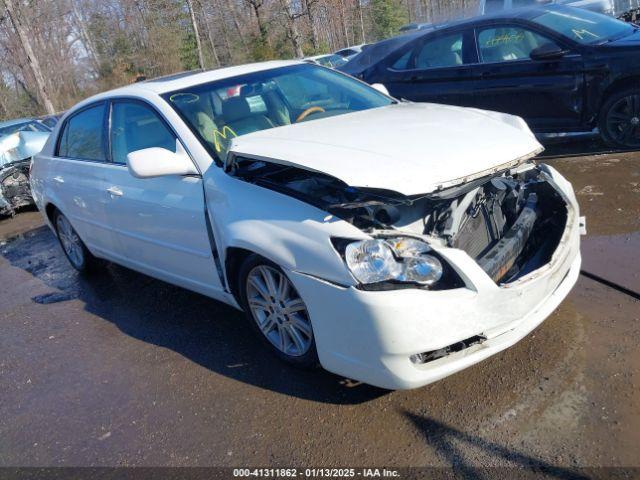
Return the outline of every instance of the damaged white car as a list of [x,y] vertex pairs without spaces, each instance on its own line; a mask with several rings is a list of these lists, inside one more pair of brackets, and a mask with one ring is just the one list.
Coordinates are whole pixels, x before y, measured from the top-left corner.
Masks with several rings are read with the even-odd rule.
[[29,182],[29,170],[32,157],[41,150],[49,136],[49,132],[39,131],[20,130],[9,133],[3,133],[2,123],[0,126],[0,216],[9,215],[13,216],[18,209],[34,204],[31,194]]
[[269,62],[151,80],[92,97],[69,111],[35,160],[31,176],[35,199],[73,266],[81,271],[95,265],[97,256],[242,308],[263,342],[281,359],[302,366],[319,365],[332,372],[387,389],[416,388],[452,374],[516,343],[538,325],[559,305],[576,281],[580,267],[578,207],[571,185],[552,168],[531,161],[542,148],[520,117],[443,105],[402,103],[353,78],[319,66],[297,62]]

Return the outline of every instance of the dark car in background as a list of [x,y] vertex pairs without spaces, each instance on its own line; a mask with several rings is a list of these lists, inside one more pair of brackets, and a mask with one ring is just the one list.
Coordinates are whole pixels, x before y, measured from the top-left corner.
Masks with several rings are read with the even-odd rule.
[[413,101],[451,104],[504,112],[522,116],[535,133],[584,132],[598,127],[603,139],[610,145],[625,148],[640,148],[640,34],[638,27],[606,16],[581,9],[557,5],[508,11],[441,26],[399,37],[394,44],[374,60],[359,61],[359,57],[366,55],[366,49],[341,69],[370,83],[382,83],[394,97]]

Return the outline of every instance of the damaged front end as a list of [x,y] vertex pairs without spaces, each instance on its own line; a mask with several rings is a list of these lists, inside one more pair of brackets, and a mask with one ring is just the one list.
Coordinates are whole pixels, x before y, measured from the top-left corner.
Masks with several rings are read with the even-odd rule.
[[38,132],[25,132],[21,131],[5,136],[0,137],[0,215],[14,215],[17,209],[34,204],[30,189],[29,174],[31,158],[41,150],[50,133]]
[[375,237],[381,238],[405,235],[417,237],[434,247],[446,247],[464,250],[498,284],[509,284],[549,263],[561,240],[568,218],[567,201],[550,180],[543,167],[529,163],[453,187],[422,195],[406,196],[389,190],[356,188],[325,174],[296,167],[241,157],[237,157],[231,164],[230,174],[243,180],[286,194],[322,209]]

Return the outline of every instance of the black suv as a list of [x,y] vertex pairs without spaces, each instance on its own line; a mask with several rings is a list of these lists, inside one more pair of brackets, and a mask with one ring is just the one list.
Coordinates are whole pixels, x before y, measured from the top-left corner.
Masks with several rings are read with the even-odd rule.
[[640,33],[637,26],[586,10],[557,5],[550,5],[541,8],[505,11],[497,14],[439,26],[383,43],[383,55],[371,55],[375,50],[365,50],[341,69],[370,83],[383,83],[394,97],[420,102],[446,103],[511,113],[523,117],[535,133],[547,133],[589,131],[598,126],[603,139],[610,145],[625,148],[640,148]]

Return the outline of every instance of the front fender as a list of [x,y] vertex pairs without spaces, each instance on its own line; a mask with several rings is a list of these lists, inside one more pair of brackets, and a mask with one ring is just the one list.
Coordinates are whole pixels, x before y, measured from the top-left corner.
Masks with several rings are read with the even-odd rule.
[[206,196],[223,265],[225,261],[224,254],[230,247],[242,248],[261,255],[286,269],[308,274],[341,285],[354,285],[355,281],[340,256],[331,245],[331,237],[362,239],[369,238],[366,234],[352,225],[302,201],[230,176],[217,167],[214,172],[205,173]]

